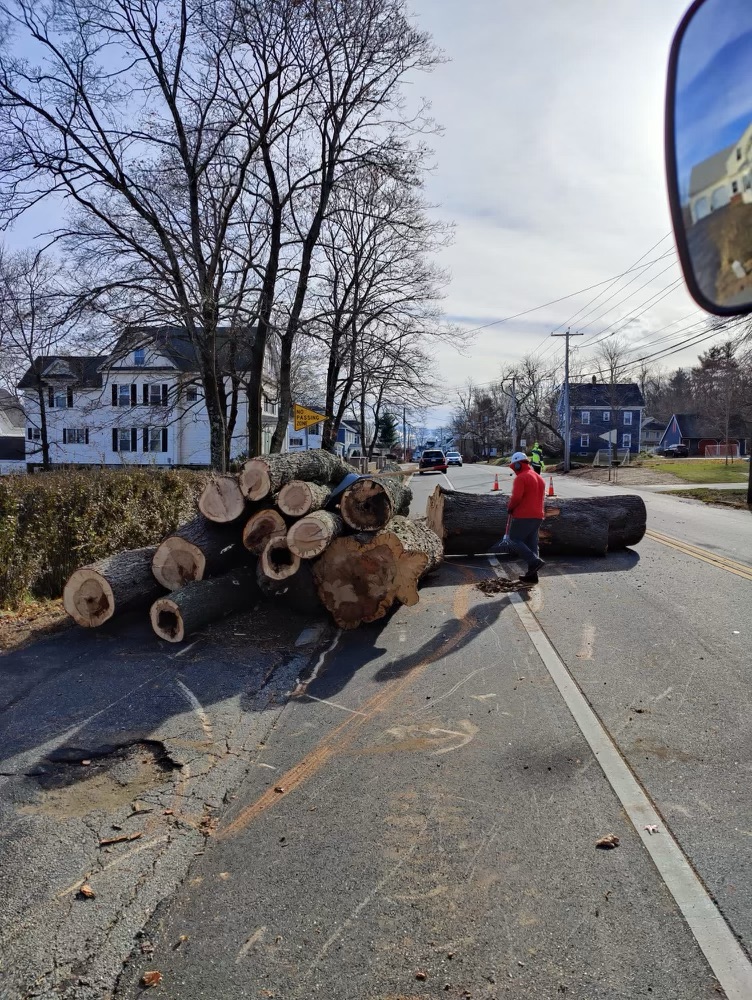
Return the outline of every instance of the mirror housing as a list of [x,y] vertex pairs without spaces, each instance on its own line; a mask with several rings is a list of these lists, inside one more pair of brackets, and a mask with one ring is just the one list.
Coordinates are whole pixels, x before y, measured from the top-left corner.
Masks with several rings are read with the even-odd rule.
[[665,135],[667,177],[671,215],[680,260],[690,294],[704,310],[724,317],[752,312],[752,4],[747,0],[695,0],[681,21],[672,43],[667,81]]

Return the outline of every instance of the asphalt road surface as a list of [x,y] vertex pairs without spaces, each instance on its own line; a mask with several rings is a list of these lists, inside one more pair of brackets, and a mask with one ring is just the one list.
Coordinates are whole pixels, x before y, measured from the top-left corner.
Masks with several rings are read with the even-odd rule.
[[[483,595],[476,582],[514,569],[485,559],[449,559],[421,591],[421,602],[369,627],[330,636],[247,756],[245,773],[175,891],[163,898],[117,982],[114,997],[137,998],[143,973],[157,969],[163,978],[155,993],[176,1000],[271,997],[287,1000],[393,1000],[491,998],[606,1000],[752,998],[752,854],[752,773],[750,729],[752,530],[745,512],[720,511],[645,491],[651,533],[636,549],[597,559],[549,559],[539,586],[520,594]],[[443,476],[414,477],[416,514],[437,482],[472,492],[488,492],[496,470],[469,465]],[[578,495],[605,489],[556,478],[560,495]],[[595,842],[612,833],[620,839],[615,849],[597,850]]]

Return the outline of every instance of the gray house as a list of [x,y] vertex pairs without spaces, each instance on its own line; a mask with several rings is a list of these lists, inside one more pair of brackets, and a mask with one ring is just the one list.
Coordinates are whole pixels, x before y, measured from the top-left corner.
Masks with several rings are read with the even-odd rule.
[[570,449],[572,455],[592,456],[599,450],[609,448],[615,443],[618,450],[638,454],[640,449],[642,426],[642,418],[645,406],[643,395],[637,383],[592,383],[570,384]]

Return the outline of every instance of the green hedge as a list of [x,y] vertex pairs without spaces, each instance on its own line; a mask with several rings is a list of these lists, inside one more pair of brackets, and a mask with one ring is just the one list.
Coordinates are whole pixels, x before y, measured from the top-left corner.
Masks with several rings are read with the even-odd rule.
[[8,476],[0,478],[0,607],[15,608],[30,594],[36,597],[59,597],[67,578],[76,568],[121,550],[155,544],[164,536],[195,513],[197,499],[207,474],[182,470],[118,469],[114,470],[59,470],[27,476]]

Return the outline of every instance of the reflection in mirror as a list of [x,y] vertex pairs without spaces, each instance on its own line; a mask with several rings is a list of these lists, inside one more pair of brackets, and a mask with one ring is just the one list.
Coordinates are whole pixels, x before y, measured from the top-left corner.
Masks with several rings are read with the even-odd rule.
[[674,119],[677,180],[683,223],[692,270],[700,291],[710,303],[724,307],[737,307],[752,304],[752,2],[748,0],[706,0],[688,23],[680,44],[676,66]]

